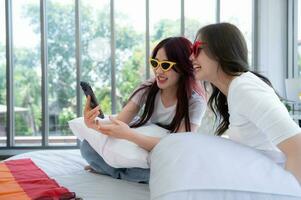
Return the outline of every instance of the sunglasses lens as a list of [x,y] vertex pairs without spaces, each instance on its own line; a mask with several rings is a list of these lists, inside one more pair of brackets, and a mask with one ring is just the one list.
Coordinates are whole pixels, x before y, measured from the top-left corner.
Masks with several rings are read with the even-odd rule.
[[193,46],[193,53],[194,55],[198,55],[199,51],[199,44],[197,43],[196,42]]
[[193,54],[196,55],[196,46],[194,45],[192,49]]
[[193,45],[192,50],[192,54],[193,52],[194,56],[198,56],[200,52],[204,47],[205,44],[207,44],[201,41],[196,41]]
[[158,62],[155,60],[151,60],[150,63],[154,69],[155,68],[158,67]]
[[167,70],[169,68],[171,64],[170,63],[162,62],[161,65],[162,69]]
[[199,55],[201,48],[197,48],[196,50],[195,48],[195,55]]

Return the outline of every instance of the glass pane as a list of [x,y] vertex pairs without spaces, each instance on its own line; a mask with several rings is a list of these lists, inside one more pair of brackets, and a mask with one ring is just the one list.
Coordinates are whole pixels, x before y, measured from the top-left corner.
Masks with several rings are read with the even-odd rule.
[[297,20],[298,28],[298,63],[299,73],[299,77],[301,77],[301,0],[299,0],[298,3],[298,22]]
[[75,53],[75,5],[74,0],[67,0],[63,1],[59,0],[47,0],[47,19],[48,31],[47,35],[48,49],[48,95],[49,117],[49,145],[75,145],[76,141],[68,126],[68,121],[76,117],[76,76]]
[[[92,87],[101,107],[105,114],[111,114],[111,68],[110,60],[111,56],[110,45],[110,1],[108,0],[99,1],[95,0],[82,0],[81,3],[81,27],[82,36],[81,40],[82,52],[82,59],[81,80],[89,82]],[[85,104],[85,95],[83,95],[83,104]]]
[[12,2],[13,8],[13,22],[14,66],[14,96],[15,100],[14,105],[15,119],[15,142],[16,146],[32,145],[34,146],[41,145],[41,111],[42,113],[41,104],[41,71],[40,64],[41,66],[40,57],[40,38],[39,7],[39,1],[30,0],[28,1],[21,1],[15,0]]
[[[151,55],[153,49],[158,43],[160,41],[165,38],[175,36],[180,36],[181,34],[181,0],[153,0],[149,1],[149,19],[150,41],[150,53]],[[150,76],[153,77],[153,73],[150,67]]]
[[200,0],[186,0],[185,3],[185,36],[189,38],[192,41],[194,41],[197,32],[201,27],[215,22],[216,20],[216,1]]
[[[137,0],[131,0],[127,1],[121,0],[115,0],[115,12],[116,48],[116,79],[117,85],[116,89],[117,99],[117,112],[119,112],[124,104],[127,102],[129,96],[133,91],[145,78],[145,9],[145,1]],[[135,5],[135,7],[127,5]]]
[[181,16],[181,0],[151,0],[153,1],[149,1],[149,6],[150,32],[151,50],[153,49],[154,45],[156,45],[158,42],[167,37],[175,36],[179,36],[181,33],[181,24],[180,20]]
[[251,65],[252,55],[252,0],[247,0],[243,1],[237,0],[221,0],[221,22],[228,22],[233,24],[237,26],[243,34],[246,40],[249,54],[248,52],[249,65]]
[[5,42],[6,33],[5,24],[5,1],[0,1],[0,27],[2,27],[0,30],[0,146],[6,146],[6,139],[7,141],[6,132],[6,52],[5,47],[6,49]]

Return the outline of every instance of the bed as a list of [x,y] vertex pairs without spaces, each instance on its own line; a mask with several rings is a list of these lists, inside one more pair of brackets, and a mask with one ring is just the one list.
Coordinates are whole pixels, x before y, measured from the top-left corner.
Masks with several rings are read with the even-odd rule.
[[50,177],[55,179],[62,186],[68,188],[71,192],[75,192],[77,196],[85,200],[180,200],[249,200],[253,199],[260,200],[301,200],[301,188],[295,177],[267,156],[250,148],[226,139],[218,137],[200,134],[190,133],[177,133],[163,138],[150,154],[150,166],[151,170],[150,179],[150,184],[140,184],[111,178],[107,176],[91,173],[84,170],[84,168],[87,164],[80,154],[80,150],[53,150],[37,151],[23,154],[12,157],[8,160],[14,159],[29,158]]
[[38,151],[22,154],[10,158],[7,160],[25,158],[31,158],[33,162],[45,172],[49,177],[53,178],[61,185],[76,193],[77,196],[85,200],[150,200],[149,189],[148,184],[142,184],[134,183],[122,180],[114,179],[110,177],[89,172],[84,170],[84,168],[87,164],[80,154],[80,150],[48,150],[46,151]]

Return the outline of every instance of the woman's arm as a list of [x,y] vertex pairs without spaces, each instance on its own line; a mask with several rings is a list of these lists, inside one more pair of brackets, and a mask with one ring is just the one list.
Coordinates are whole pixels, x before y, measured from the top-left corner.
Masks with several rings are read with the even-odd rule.
[[161,138],[154,137],[142,135],[137,133],[133,130],[131,131],[133,131],[132,135],[131,133],[127,139],[127,140],[131,141],[135,143],[139,146],[143,148],[148,151],[151,151],[159,142]]
[[[112,124],[101,124],[97,123],[97,129],[104,134],[108,135],[108,136],[121,139],[125,139],[134,143],[148,151],[151,151],[159,142],[161,138],[148,136],[143,135],[138,133],[133,129],[132,129],[125,123],[112,117],[109,118],[112,122]],[[192,124],[191,130],[194,132],[198,129],[198,125]],[[178,132],[186,132],[185,129],[185,125],[182,124]]]
[[296,177],[300,184],[301,184],[301,133],[298,134],[285,140],[279,144],[278,143],[278,148],[285,154],[287,159],[285,168],[289,171]]
[[[119,120],[124,122],[125,123],[130,123],[139,111],[140,107],[133,102],[131,101],[130,100],[127,104],[117,116],[116,118]],[[95,129],[98,127],[95,124],[95,119],[99,114],[99,106],[98,106],[93,109],[91,109],[89,105],[90,105],[91,98],[92,97],[88,96],[86,102],[84,112],[84,121],[87,127]]]
[[[151,151],[159,142],[161,138],[154,137],[142,135],[143,134],[138,134],[132,129],[131,128],[132,134],[129,134],[127,140],[131,141],[135,143],[139,146],[147,150],[147,151]],[[180,127],[178,131],[176,132],[186,132],[185,125],[186,124],[182,122]],[[190,124],[191,126],[191,132],[196,132],[199,126],[194,124]]]
[[124,106],[121,112],[117,115],[116,119],[117,119],[127,124],[129,124],[137,114],[139,112],[140,108],[137,104],[130,100],[126,105],[127,106]]
[[114,138],[125,139],[127,140],[135,143],[139,146],[143,148],[148,151],[151,151],[156,144],[160,141],[160,138],[147,136],[138,133],[133,129],[132,129],[125,123],[112,117],[110,117],[112,124],[104,124],[96,123],[97,127],[97,131],[98,130],[104,134]]
[[[193,124],[191,122],[190,126],[191,128],[191,132],[197,132],[197,131],[199,127],[199,125]],[[182,121],[179,129],[177,132],[187,132],[185,127],[185,123],[183,122]]]

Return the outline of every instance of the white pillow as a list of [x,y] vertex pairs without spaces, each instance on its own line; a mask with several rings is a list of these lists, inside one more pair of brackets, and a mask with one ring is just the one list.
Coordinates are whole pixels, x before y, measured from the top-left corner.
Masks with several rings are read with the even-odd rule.
[[[140,147],[134,143],[126,140],[109,137],[94,130],[89,128],[85,125],[83,117],[79,117],[68,122],[70,128],[75,136],[76,136],[81,140],[85,139],[98,154],[111,166],[117,168],[130,168],[134,167],[145,168],[149,168],[148,159],[149,152]],[[136,128],[135,129],[138,133],[155,137],[162,137],[168,134],[167,130],[151,123],[150,125],[148,125]],[[98,118],[101,122],[105,123],[109,121],[108,117],[102,120]]]
[[[162,139],[155,147],[152,152],[150,157],[151,163],[150,185],[151,199],[175,199],[180,199],[185,196],[189,199],[220,199],[218,198],[202,198],[205,192],[211,191],[212,195],[216,197],[222,193],[234,200],[247,199],[255,199],[259,200],[268,199],[301,199],[301,188],[295,177],[290,173],[274,162],[269,158],[255,150],[223,138],[215,136],[191,133],[179,134],[172,134]],[[231,196],[231,191],[236,192]],[[175,198],[178,194],[180,198]]]

